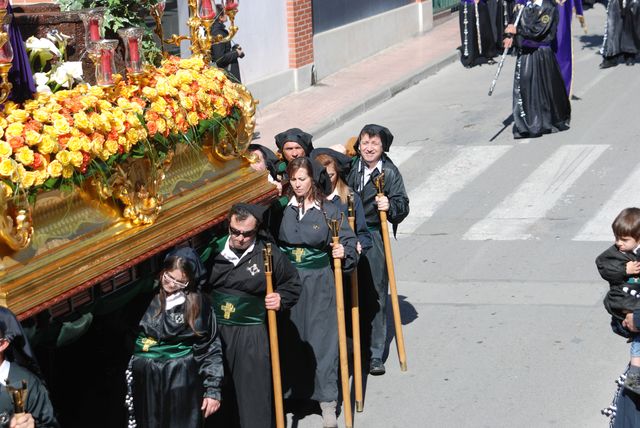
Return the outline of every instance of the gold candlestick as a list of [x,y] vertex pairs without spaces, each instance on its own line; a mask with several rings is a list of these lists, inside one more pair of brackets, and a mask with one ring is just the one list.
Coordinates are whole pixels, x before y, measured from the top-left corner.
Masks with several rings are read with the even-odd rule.
[[6,381],[6,389],[9,395],[12,399],[14,407],[14,413],[25,413],[26,407],[26,402],[28,390],[26,380],[21,380],[21,387],[17,388],[10,385],[8,378]]

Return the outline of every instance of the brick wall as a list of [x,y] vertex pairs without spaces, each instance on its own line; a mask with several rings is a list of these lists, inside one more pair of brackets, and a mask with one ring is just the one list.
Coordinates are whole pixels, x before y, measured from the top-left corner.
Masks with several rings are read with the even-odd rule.
[[287,21],[288,35],[289,57],[289,68],[299,68],[305,65],[313,63],[314,59],[313,54],[313,31],[312,8],[312,0],[287,0]]

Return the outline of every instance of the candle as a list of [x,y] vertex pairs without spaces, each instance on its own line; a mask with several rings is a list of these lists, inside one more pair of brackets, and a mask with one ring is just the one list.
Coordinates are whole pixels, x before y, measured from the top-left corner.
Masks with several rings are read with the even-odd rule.
[[[8,39],[0,49],[0,63],[11,63],[13,59],[13,52],[10,41]],[[7,30],[5,29],[5,31],[9,31]]]
[[89,26],[90,40],[92,41],[96,41],[101,39],[99,26],[99,22],[97,18],[91,18],[89,21]]
[[140,58],[139,51],[139,46],[138,39],[135,37],[130,37],[128,40],[129,51],[130,61],[133,63],[138,62]]
[[201,16],[199,16],[203,19],[213,19],[214,16],[214,12],[211,0],[201,0]]
[[105,83],[111,83],[113,70],[112,72],[111,61],[112,55],[110,51],[104,48],[101,55],[102,75]]

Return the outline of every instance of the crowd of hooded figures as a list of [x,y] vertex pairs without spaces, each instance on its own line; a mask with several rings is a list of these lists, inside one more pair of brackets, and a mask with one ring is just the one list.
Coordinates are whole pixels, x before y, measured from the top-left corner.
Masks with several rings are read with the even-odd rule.
[[[349,273],[357,269],[361,319],[351,319],[362,331],[362,370],[372,375],[385,374],[384,358],[387,341],[386,310],[388,283],[382,232],[381,217],[388,219],[394,231],[409,212],[409,202],[400,173],[387,154],[394,137],[384,126],[366,125],[348,147],[314,149],[311,135],[294,127],[275,136],[278,154],[261,145],[251,145],[248,150],[255,157],[254,170],[268,170],[268,179],[277,186],[280,197],[269,206],[239,203],[228,209],[226,235],[214,237],[201,255],[189,247],[174,249],[166,256],[155,295],[140,322],[134,351],[126,371],[128,427],[275,427],[274,396],[270,350],[271,332],[265,314],[275,310],[280,356],[281,388],[286,410],[297,414],[321,413],[323,427],[336,427],[341,402],[339,360],[339,314],[336,303],[343,298],[337,291],[333,260],[340,260],[345,285],[349,283]],[[269,273],[275,291],[267,292],[265,250],[270,254]],[[353,229],[346,217],[355,217]]]
[[[570,98],[572,93],[573,59],[571,39],[571,23],[574,12],[586,32],[582,0],[528,0],[462,0],[459,9],[461,62],[466,67],[494,63],[499,52],[514,48],[516,59],[513,88],[513,138],[530,138],[569,129],[571,114]],[[613,67],[623,62],[630,66],[634,64],[640,48],[640,0],[609,0],[607,7],[607,15],[601,52],[603,59],[600,68]]]

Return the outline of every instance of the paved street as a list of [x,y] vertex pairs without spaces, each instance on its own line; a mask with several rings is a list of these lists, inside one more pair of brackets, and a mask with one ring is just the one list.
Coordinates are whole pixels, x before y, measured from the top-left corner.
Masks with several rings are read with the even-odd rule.
[[[639,136],[640,65],[598,70],[605,12],[601,4],[585,13],[590,33],[586,36],[574,21],[575,80],[571,130],[531,140],[512,140],[511,125],[496,137],[510,113],[514,57],[508,57],[493,97],[486,96],[496,66],[467,69],[456,63],[318,139],[316,147],[345,142],[366,123],[386,124],[396,136],[390,155],[403,173],[411,202],[411,215],[400,227],[394,248],[409,371],[400,373],[394,341],[390,345],[386,376],[368,378],[364,413],[355,413],[354,427],[605,427],[609,421],[599,413],[611,401],[615,379],[628,361],[628,344],[611,333],[601,300],[608,287],[598,276],[593,259],[612,242],[610,224],[620,209],[638,204],[636,187],[640,180]],[[291,427],[320,427],[320,417],[312,414]]]

